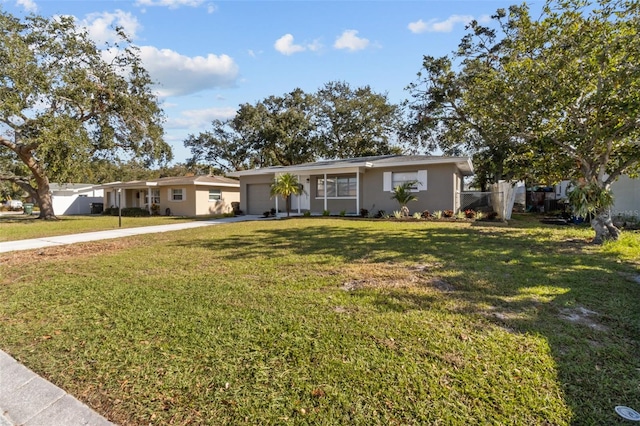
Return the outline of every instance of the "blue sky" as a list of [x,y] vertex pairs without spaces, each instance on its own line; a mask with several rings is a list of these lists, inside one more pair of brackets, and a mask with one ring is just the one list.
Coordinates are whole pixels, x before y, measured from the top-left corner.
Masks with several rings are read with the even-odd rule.
[[97,42],[113,39],[113,25],[122,26],[140,48],[145,66],[157,84],[156,89],[167,117],[165,125],[166,139],[173,147],[176,162],[183,162],[190,154],[182,145],[186,136],[210,129],[211,120],[233,117],[239,105],[259,101],[271,95],[279,96],[298,88],[311,93],[330,81],[345,81],[355,88],[369,84],[376,93],[387,93],[391,102],[398,103],[410,96],[403,88],[416,79],[424,55],[441,56],[454,51],[464,33],[465,24],[472,19],[484,21],[499,8],[521,2],[490,0],[460,1],[453,0],[391,1],[238,1],[172,0],[91,1],[87,0],[0,0],[1,8],[19,17],[34,12],[45,16],[73,15],[79,24],[87,27]]

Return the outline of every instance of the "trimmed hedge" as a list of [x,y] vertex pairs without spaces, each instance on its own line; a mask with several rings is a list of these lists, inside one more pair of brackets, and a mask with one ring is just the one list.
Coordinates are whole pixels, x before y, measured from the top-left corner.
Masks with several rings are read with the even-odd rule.
[[[121,208],[121,216],[130,217],[140,217],[151,216],[148,210],[137,207],[132,207],[128,208]],[[116,206],[111,208],[108,208],[103,211],[103,215],[119,216],[119,210]]]

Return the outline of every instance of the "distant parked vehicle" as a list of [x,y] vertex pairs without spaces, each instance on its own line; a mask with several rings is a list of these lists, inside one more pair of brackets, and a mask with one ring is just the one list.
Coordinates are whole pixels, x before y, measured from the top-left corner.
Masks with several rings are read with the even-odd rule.
[[23,209],[23,205],[22,201],[18,200],[8,200],[5,202],[5,206],[10,210],[21,210]]

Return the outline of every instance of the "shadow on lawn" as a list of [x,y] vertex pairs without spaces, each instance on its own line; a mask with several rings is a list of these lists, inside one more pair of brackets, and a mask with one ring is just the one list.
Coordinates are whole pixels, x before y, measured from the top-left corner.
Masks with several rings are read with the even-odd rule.
[[[248,260],[279,255],[281,249],[319,263],[349,262],[418,264],[427,260],[441,263],[454,290],[444,294],[454,302],[457,312],[516,333],[531,333],[545,336],[557,366],[557,373],[567,403],[573,411],[575,424],[622,424],[623,420],[614,413],[615,405],[628,405],[640,411],[639,367],[640,341],[640,285],[628,278],[632,268],[579,240],[555,241],[516,229],[461,227],[431,227],[409,224],[395,228],[379,226],[374,223],[363,226],[343,222],[335,226],[319,223],[316,227],[301,223],[260,229],[250,234],[237,234],[223,239],[182,242],[186,246],[197,246],[213,250],[222,258]],[[375,302],[381,310],[428,309],[442,299],[393,289],[376,295]],[[540,233],[550,232],[551,228],[540,226]]]

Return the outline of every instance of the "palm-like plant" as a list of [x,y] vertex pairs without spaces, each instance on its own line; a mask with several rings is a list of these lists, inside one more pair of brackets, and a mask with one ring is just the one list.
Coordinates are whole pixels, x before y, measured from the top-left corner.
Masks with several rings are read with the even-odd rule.
[[395,187],[391,199],[395,200],[401,205],[401,210],[405,216],[408,216],[408,211],[407,204],[412,201],[417,201],[418,199],[410,190],[417,184],[416,180],[411,182],[405,182],[402,184]]
[[286,204],[287,216],[291,215],[290,214],[291,195],[300,195],[304,193],[303,187],[299,183],[297,177],[290,173],[286,173],[276,177],[272,183],[270,192],[272,197],[280,195],[285,198]]

